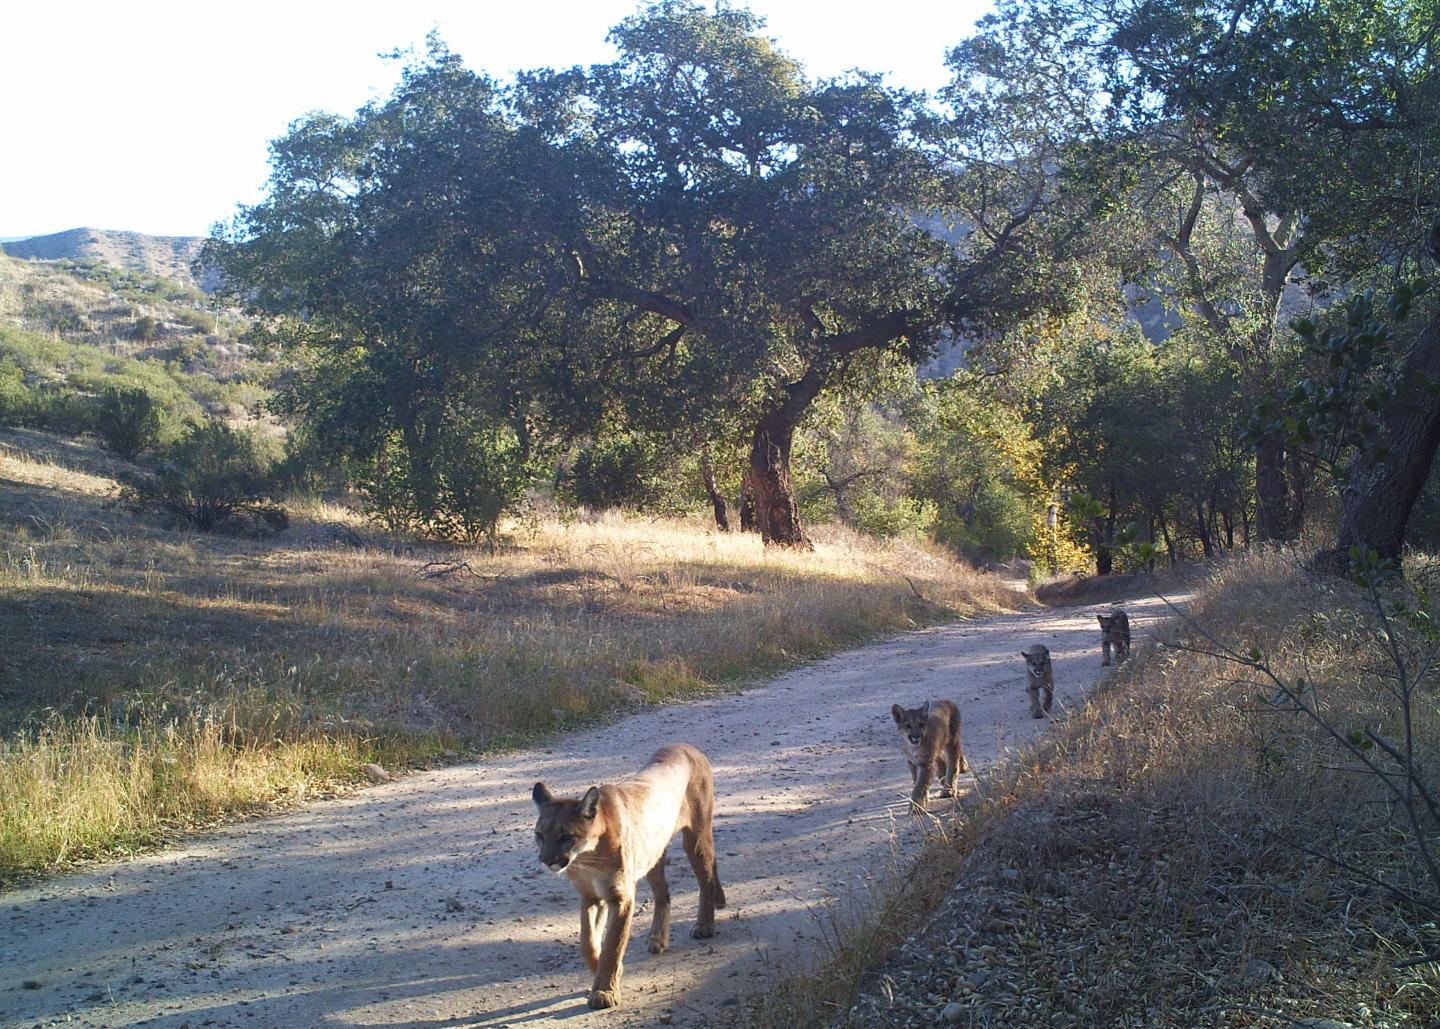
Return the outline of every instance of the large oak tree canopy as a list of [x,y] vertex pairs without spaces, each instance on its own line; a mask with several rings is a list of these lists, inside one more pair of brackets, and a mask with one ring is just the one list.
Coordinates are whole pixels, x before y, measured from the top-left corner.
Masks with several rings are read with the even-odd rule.
[[[210,245],[234,292],[275,319],[277,333],[325,357],[295,395],[297,406],[331,421],[362,450],[382,436],[402,440],[408,461],[426,463],[446,424],[459,417],[503,424],[526,446],[596,424],[605,408],[623,406],[631,423],[737,425],[749,435],[748,483],[760,529],[770,543],[806,544],[789,483],[790,445],[798,421],[817,394],[880,362],[921,360],[951,325],[993,325],[999,313],[1022,313],[1042,295],[1013,289],[1046,190],[1045,153],[1016,151],[990,162],[967,159],[955,128],[918,97],[860,73],[816,83],[765,37],[749,12],[666,1],[643,10],[612,31],[618,60],[591,68],[527,72],[506,88],[470,72],[437,42],[386,103],[362,109],[352,119],[312,116],[275,144],[270,194]],[[957,233],[931,232],[935,222],[964,223]]]

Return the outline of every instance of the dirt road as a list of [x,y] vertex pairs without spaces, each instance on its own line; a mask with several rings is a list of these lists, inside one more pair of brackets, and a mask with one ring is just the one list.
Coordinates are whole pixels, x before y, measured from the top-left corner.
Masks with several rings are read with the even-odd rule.
[[[966,755],[977,768],[993,763],[1045,724],[1029,718],[1018,650],[1043,641],[1056,657],[1057,711],[1080,696],[1099,673],[1099,633],[1090,607],[961,622],[900,636],[816,662],[747,691],[637,714],[604,728],[568,734],[547,747],[422,774],[280,816],[233,826],[185,847],[0,895],[0,1025],[309,1027],[366,1026],[448,1027],[522,1025],[572,1019],[577,1026],[653,1025],[667,1011],[676,1025],[703,1025],[759,986],[772,963],[804,959],[822,947],[826,904],[860,895],[920,831],[904,813],[909,778],[889,713],[891,702],[948,696],[962,706]],[[637,769],[660,743],[690,741],[708,753],[717,774],[719,867],[730,900],[712,940],[693,940],[696,885],[676,842],[669,863],[676,918],[671,952],[653,957],[643,949],[650,899],[643,883],[623,985],[626,1007],[602,1013],[584,1007],[589,978],[577,951],[578,905],[567,881],[540,868],[532,841],[531,787],[538,778],[569,794]],[[1153,601],[1126,605],[1138,630],[1164,611]]]

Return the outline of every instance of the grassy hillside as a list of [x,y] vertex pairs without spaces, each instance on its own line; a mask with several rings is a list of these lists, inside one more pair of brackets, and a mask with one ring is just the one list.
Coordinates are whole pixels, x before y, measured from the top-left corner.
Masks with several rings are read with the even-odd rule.
[[[27,640],[0,663],[0,878],[89,855],[142,845],[216,816],[357,779],[363,761],[419,760],[445,750],[480,749],[786,665],[875,633],[962,613],[999,609],[1019,599],[995,580],[929,551],[870,543],[843,532],[824,533],[815,554],[767,552],[752,535],[717,535],[689,522],[616,518],[512,527],[513,543],[494,556],[371,536],[367,546],[346,545],[371,530],[346,510],[320,504],[292,507],[292,529],[270,542],[172,532],[109,507],[119,466],[94,448],[32,432],[0,435],[0,635]],[[910,575],[928,601],[918,601],[903,576]]]
[[245,324],[230,313],[215,309],[203,294],[170,281],[100,263],[26,261],[0,256],[0,420],[6,423],[47,426],[66,431],[82,430],[84,400],[113,385],[143,386],[175,422],[207,412],[236,422],[257,419],[276,363],[258,358],[239,339]]
[[[1336,1019],[1330,1026],[1431,1027],[1440,1008],[1440,963],[1404,964],[1440,944],[1433,911],[1400,896],[1431,891],[1401,811],[1380,782],[1284,700],[1257,670],[1213,655],[1218,644],[1246,655],[1253,647],[1282,680],[1299,683],[1338,727],[1403,739],[1384,630],[1366,596],[1346,582],[1313,579],[1293,556],[1273,552],[1238,560],[1215,573],[1163,647],[1143,650],[1035,749],[984,785],[981,801],[884,897],[880,919],[860,919],[838,934],[835,961],[819,974],[787,983],[754,1018],[761,1025],[799,1024],[1132,1027],[1249,1026],[1291,1029],[1307,1017]],[[1414,722],[1422,769],[1440,764],[1440,707],[1434,694],[1433,571],[1416,566],[1410,588],[1385,592],[1401,655],[1424,676]]]
[[197,284],[190,267],[204,242],[201,237],[172,237],[83,227],[52,234],[0,243],[0,251],[17,258],[51,261],[65,260],[88,263],[100,263],[154,277],[167,279],[192,288]]

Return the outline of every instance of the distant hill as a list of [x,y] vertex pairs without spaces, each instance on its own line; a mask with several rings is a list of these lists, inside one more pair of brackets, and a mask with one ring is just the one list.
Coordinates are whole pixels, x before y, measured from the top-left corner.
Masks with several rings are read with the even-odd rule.
[[199,286],[190,268],[204,241],[201,237],[177,236],[155,236],[134,232],[84,228],[77,228],[62,232],[0,243],[0,251],[13,257],[34,260],[100,261],[120,268],[169,279],[191,287]]

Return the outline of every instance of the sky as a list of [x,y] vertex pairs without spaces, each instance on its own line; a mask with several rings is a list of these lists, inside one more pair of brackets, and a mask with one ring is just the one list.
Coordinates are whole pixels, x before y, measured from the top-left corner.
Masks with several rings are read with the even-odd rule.
[[[0,0],[0,237],[39,235],[82,226],[169,235],[202,235],[241,205],[260,201],[268,171],[268,144],[299,116],[314,109],[350,113],[369,100],[388,96],[398,77],[398,62],[379,55],[422,45],[432,29],[470,66],[503,80],[518,69],[596,63],[614,58],[606,32],[638,7],[636,0],[354,0],[252,0],[246,4],[161,0]],[[884,72],[893,85],[932,90],[945,83],[944,52],[971,31],[990,0],[753,0],[748,6],[767,20],[767,32],[814,77],[832,76],[853,68]]]

